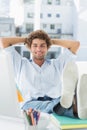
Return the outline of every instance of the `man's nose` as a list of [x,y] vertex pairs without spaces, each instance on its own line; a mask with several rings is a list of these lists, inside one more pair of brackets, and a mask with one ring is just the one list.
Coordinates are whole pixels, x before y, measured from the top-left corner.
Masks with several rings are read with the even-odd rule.
[[41,49],[40,45],[39,47],[38,45],[37,50],[40,51]]

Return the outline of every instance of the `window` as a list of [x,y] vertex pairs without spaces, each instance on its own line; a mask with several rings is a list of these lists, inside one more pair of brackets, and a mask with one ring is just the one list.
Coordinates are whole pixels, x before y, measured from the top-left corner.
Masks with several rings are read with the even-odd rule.
[[28,33],[32,31],[33,31],[34,25],[32,24],[26,24],[26,32]]
[[50,27],[50,29],[55,29],[55,25],[53,24],[51,24]]
[[15,50],[20,54],[21,54],[21,47],[19,46],[15,46]]
[[[61,47],[55,47],[57,48],[53,47],[49,49],[52,49],[48,51],[46,57],[48,59],[54,59],[58,58],[59,54],[60,56],[61,51]],[[52,52],[52,50],[53,50],[53,51]]]
[[27,57],[26,58],[30,59],[30,52],[28,51],[23,51],[23,57]]
[[47,26],[47,24],[43,24],[43,28],[46,28]]
[[44,14],[40,13],[40,18],[43,18],[43,15]]
[[58,5],[60,5],[60,0],[55,0],[55,4]]
[[4,31],[8,32],[10,29],[10,24],[8,23],[0,23],[0,31]]
[[59,18],[60,16],[60,14],[56,14],[56,17]]
[[48,14],[48,17],[51,17],[51,14]]
[[28,13],[27,16],[29,18],[33,18],[34,16],[34,14],[32,13]]
[[62,32],[62,24],[57,24],[55,25],[56,27],[56,32],[57,34],[61,34]]
[[60,34],[61,34],[61,28],[59,28],[58,30],[57,28],[57,33]]
[[48,5],[52,4],[52,0],[47,0],[47,4],[50,4]]
[[55,52],[50,52],[50,50],[47,54],[46,58],[49,59],[55,59]]
[[35,0],[24,0],[25,3],[34,4]]

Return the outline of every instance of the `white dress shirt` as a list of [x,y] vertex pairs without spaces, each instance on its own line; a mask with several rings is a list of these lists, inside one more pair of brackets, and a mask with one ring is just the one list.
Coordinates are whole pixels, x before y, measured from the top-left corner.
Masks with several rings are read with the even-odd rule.
[[67,49],[65,49],[64,53],[60,55],[57,59],[53,59],[45,60],[45,61],[41,67],[36,64],[31,58],[31,60],[23,57],[15,50],[13,46],[12,46],[5,49],[7,52],[11,54],[12,61],[14,69],[15,76],[15,80],[18,87],[21,92],[24,99],[23,105],[26,101],[29,101],[34,98],[42,97],[46,95],[52,98],[57,98],[61,96],[62,80],[62,72],[64,68],[64,67],[68,61],[75,59],[76,56],[70,51]]

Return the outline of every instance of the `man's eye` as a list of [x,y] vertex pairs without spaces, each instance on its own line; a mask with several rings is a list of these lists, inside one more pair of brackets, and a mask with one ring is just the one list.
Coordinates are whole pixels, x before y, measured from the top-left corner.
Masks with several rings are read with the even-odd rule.
[[33,47],[37,47],[37,45],[33,45]]
[[40,46],[43,47],[45,47],[45,45]]

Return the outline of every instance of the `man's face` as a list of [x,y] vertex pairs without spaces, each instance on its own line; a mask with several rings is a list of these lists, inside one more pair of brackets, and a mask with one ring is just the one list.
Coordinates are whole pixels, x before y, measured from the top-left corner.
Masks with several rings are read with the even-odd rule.
[[47,45],[45,41],[45,40],[38,39],[34,39],[32,42],[30,50],[31,50],[32,55],[34,59],[40,60],[44,59],[44,58],[46,54],[48,49],[47,50]]

